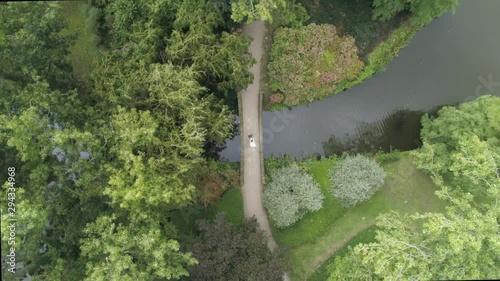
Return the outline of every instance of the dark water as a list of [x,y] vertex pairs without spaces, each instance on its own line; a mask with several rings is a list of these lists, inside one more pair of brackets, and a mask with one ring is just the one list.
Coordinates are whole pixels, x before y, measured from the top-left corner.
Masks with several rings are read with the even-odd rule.
[[[454,15],[447,14],[436,20],[424,28],[414,37],[409,46],[401,51],[398,57],[389,64],[386,71],[378,74],[349,90],[328,98],[306,105],[283,111],[263,113],[263,143],[265,156],[276,155],[304,156],[314,154],[329,154],[345,151],[365,151],[397,149],[406,150],[417,147],[420,143],[419,137],[420,119],[423,113],[443,105],[460,103],[472,100],[478,96],[489,93],[500,96],[500,0],[462,0]],[[238,136],[226,142],[226,147],[220,154],[221,158],[231,161],[240,161],[240,138]]]

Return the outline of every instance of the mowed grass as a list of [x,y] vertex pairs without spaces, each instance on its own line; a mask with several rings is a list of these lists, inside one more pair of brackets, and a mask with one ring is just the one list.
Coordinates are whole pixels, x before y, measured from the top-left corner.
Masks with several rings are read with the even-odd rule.
[[186,235],[197,233],[196,225],[196,221],[200,219],[206,219],[211,220],[219,213],[224,213],[228,221],[239,227],[243,224],[244,217],[243,210],[243,200],[240,188],[231,188],[225,192],[221,198],[212,206],[205,207],[201,205],[197,205],[182,209],[183,210],[177,210],[170,213],[171,222],[175,224],[179,232]]
[[382,165],[387,173],[386,183],[370,200],[347,210],[341,209],[338,203],[330,194],[330,181],[328,177],[328,170],[338,162],[330,159],[311,162],[306,162],[305,166],[309,168],[311,173],[321,186],[325,196],[324,207],[321,211],[308,215],[294,226],[273,233],[278,243],[294,247],[288,250],[286,255],[291,269],[291,280],[305,280],[334,254],[360,232],[374,225],[376,217],[380,214],[391,211],[398,211],[402,213],[409,213],[435,211],[443,211],[445,204],[435,196],[436,187],[429,177],[414,166],[408,153],[403,153],[400,160]]
[[84,80],[91,74],[93,60],[99,55],[99,49],[96,44],[97,38],[94,32],[86,26],[85,21],[84,9],[85,1],[61,1],[59,2],[63,9],[62,10],[63,14],[68,21],[68,32],[72,33],[76,32],[78,36],[74,44],[70,49],[70,53],[69,57],[73,66],[74,72],[77,78]]
[[371,226],[358,233],[350,240],[339,249],[311,275],[309,276],[308,281],[326,281],[329,277],[329,272],[328,268],[330,264],[334,261],[336,257],[344,255],[348,251],[349,247],[353,247],[360,243],[368,243],[376,241],[375,240],[377,226]]

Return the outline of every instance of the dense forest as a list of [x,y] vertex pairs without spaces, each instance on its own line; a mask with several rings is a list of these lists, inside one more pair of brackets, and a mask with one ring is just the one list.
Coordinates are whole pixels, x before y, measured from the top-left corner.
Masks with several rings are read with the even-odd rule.
[[[96,55],[89,63],[89,75],[82,75],[70,58],[80,34],[73,32],[60,2],[0,3],[0,162],[2,187],[1,206],[15,207],[15,212],[2,212],[2,280],[10,280],[120,280],[282,280],[283,272],[296,269],[297,258],[305,263],[309,257],[285,253],[315,241],[329,226],[327,221],[347,209],[367,201],[391,179],[383,170],[410,157],[435,185],[443,212],[423,212],[410,215],[393,212],[377,216],[377,234],[371,243],[361,243],[333,259],[326,272],[328,280],[389,279],[471,279],[499,277],[500,161],[500,103],[498,97],[486,96],[457,107],[445,107],[435,116],[423,116],[421,136],[424,145],[403,159],[401,154],[335,157],[320,163],[271,160],[265,163],[268,183],[263,197],[278,243],[284,247],[271,252],[256,220],[239,217],[242,207],[236,196],[230,199],[236,211],[219,214],[216,203],[234,195],[229,188],[240,188],[238,164],[219,161],[217,154],[226,140],[238,133],[233,120],[238,113],[238,93],[254,80],[248,69],[255,63],[248,49],[251,39],[242,35],[241,25],[262,18],[275,30],[268,66],[270,103],[291,106],[321,98],[355,85],[383,68],[423,25],[457,6],[458,0],[421,1],[401,0],[367,0],[370,20],[381,23],[397,19],[393,33],[375,47],[369,42],[357,47],[357,35],[337,32],[333,23],[321,23],[310,8],[316,1],[268,0],[90,0],[82,4],[87,29],[96,35]],[[199,209],[201,220],[179,223],[182,214]],[[3,228],[15,216],[15,235]],[[17,264],[9,265],[9,255],[14,251]],[[322,223],[304,219],[309,214]],[[320,78],[311,76],[318,71],[326,74]]]

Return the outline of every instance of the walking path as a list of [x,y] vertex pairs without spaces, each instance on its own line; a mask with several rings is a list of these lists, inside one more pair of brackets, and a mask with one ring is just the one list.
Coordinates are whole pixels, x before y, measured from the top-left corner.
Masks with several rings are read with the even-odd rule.
[[[244,166],[244,174],[243,178],[244,182],[242,189],[244,212],[245,218],[250,218],[255,216],[261,228],[268,235],[268,247],[273,251],[277,245],[272,235],[268,219],[263,207],[261,197],[263,188],[261,170],[261,150],[263,149],[261,139],[261,123],[259,111],[260,96],[260,79],[261,59],[263,52],[263,39],[265,31],[265,26],[263,21],[254,21],[253,23],[244,25],[243,30],[243,35],[254,38],[249,47],[250,52],[257,62],[249,69],[254,77],[252,82],[247,89],[241,92],[242,113],[243,119],[241,130],[242,145],[241,162]],[[257,147],[250,147],[248,135],[252,134],[257,144]]]

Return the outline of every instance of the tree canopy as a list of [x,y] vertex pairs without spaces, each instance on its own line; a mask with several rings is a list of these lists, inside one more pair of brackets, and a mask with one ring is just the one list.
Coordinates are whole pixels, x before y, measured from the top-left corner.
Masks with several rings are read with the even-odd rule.
[[411,22],[418,26],[423,26],[430,22],[435,18],[451,10],[452,12],[458,6],[459,0],[441,0],[431,1],[409,0],[373,0],[373,17],[384,21],[395,17],[400,11],[408,10],[412,13]]
[[[23,278],[28,275],[41,280],[136,280],[177,279],[188,274],[187,268],[195,263],[195,259],[181,248],[175,226],[166,218],[168,212],[194,203],[194,183],[199,182],[200,168],[207,167],[205,155],[207,143],[221,143],[232,134],[231,111],[222,99],[248,84],[251,78],[247,70],[252,61],[247,52],[248,42],[229,22],[230,12],[203,0],[167,1],[120,1],[90,1],[97,6],[109,29],[106,47],[93,67],[86,89],[75,88],[71,68],[66,56],[73,39],[58,3],[11,3],[0,5],[0,44],[2,75],[2,95],[0,113],[0,150],[3,170],[14,166],[18,175],[16,205],[20,207],[16,240],[16,251],[24,266],[10,279]],[[2,232],[2,241],[6,243],[9,233]],[[1,192],[8,192],[9,185],[4,185]],[[2,246],[2,255],[8,250]]]
[[198,242],[188,247],[195,257],[199,262],[199,264],[190,268],[190,276],[189,280],[257,280],[282,280],[284,268],[284,261],[279,251],[271,252],[267,246],[267,239],[265,234],[259,227],[256,219],[246,220],[243,226],[239,229],[228,222],[222,214],[218,214],[213,222],[204,220],[197,221],[198,228],[201,233],[201,241]]
[[[466,170],[486,161],[499,166],[500,160],[500,98],[493,96],[482,96],[473,101],[464,103],[457,107],[446,106],[440,109],[437,116],[433,118],[426,115],[422,119],[422,126],[421,136],[423,143],[423,147],[414,153],[416,162],[419,167],[435,175],[439,174],[451,182],[451,186],[461,188],[476,195],[484,194],[487,189],[484,181],[474,175],[476,169],[470,169],[469,173]],[[478,156],[483,152],[483,159],[473,160],[481,162],[470,162],[470,157]],[[456,172],[460,170],[465,173]]]
[[276,16],[281,19],[282,23],[286,25],[301,26],[309,17],[305,9],[301,4],[291,0],[236,0],[231,3],[232,12],[231,17],[234,21],[239,22],[243,21],[250,22],[257,20],[263,20],[271,23],[275,20]]

